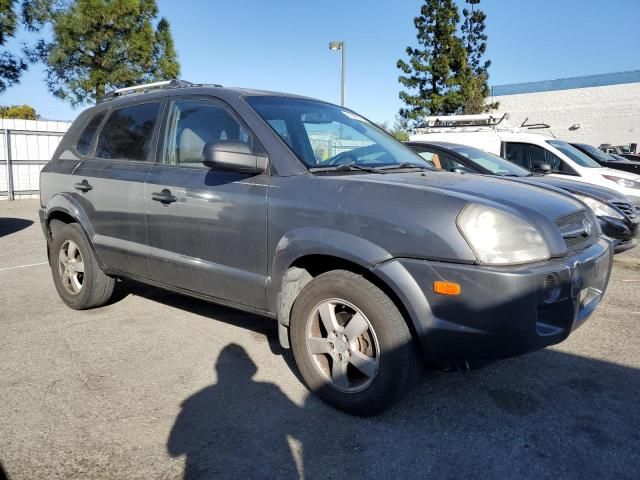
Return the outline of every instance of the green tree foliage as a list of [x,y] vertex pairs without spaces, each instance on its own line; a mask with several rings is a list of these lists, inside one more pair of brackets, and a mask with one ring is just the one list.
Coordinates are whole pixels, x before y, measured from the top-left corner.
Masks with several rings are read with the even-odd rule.
[[460,111],[464,102],[461,90],[464,71],[466,67],[466,52],[461,41],[456,35],[457,26],[460,19],[457,7],[452,0],[426,0],[420,11],[420,15],[414,18],[419,48],[407,47],[406,52],[409,57],[408,63],[401,59],[397,62],[397,66],[403,73],[398,80],[408,91],[401,91],[399,95],[407,107],[400,109],[401,117],[414,122],[424,116],[456,113]]
[[461,36],[467,55],[467,61],[468,69],[464,74],[463,88],[465,101],[464,108],[464,113],[470,114],[481,113],[498,107],[498,103],[486,105],[485,99],[490,95],[490,89],[488,83],[489,76],[488,71],[492,61],[484,59],[487,46],[487,36],[485,32],[486,13],[476,7],[481,0],[464,0],[471,8],[464,8],[463,13],[464,20],[461,26]]
[[46,65],[47,85],[54,95],[75,105],[89,102],[96,99],[109,90],[147,82],[176,78],[179,74],[179,66],[168,21],[162,17],[156,24],[158,9],[155,0],[25,0],[23,7],[23,18],[29,28],[37,30],[47,23],[51,24],[53,36],[50,42],[41,39],[35,48],[31,50],[31,59],[42,61]]
[[0,93],[4,91],[10,86],[17,83],[22,73],[27,67],[27,63],[21,58],[10,52],[4,48],[7,41],[15,35],[18,21],[18,16],[15,10],[15,0],[0,0]]
[[26,105],[14,105],[10,106],[0,106],[0,118],[17,119],[33,120],[37,120],[39,116],[34,108],[30,106]]
[[409,140],[409,132],[410,128],[408,120],[404,119],[398,114],[395,119],[393,126],[392,127],[388,121],[381,122],[377,125],[392,135],[398,140],[403,142]]

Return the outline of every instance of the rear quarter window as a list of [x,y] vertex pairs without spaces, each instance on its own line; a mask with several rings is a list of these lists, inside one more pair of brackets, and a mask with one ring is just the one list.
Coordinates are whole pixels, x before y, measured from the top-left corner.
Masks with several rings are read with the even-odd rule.
[[113,110],[100,131],[96,149],[96,156],[105,159],[115,159],[139,161],[146,161],[149,155],[150,146],[159,111],[160,102],[153,102],[124,107]]
[[89,153],[93,140],[100,125],[105,116],[105,112],[100,112],[94,116],[84,128],[75,145],[75,149],[78,154],[85,156]]

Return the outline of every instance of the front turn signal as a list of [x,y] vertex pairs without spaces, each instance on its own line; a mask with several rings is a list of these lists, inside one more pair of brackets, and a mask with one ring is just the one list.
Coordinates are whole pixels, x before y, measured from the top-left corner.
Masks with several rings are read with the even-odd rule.
[[434,292],[443,295],[459,295],[461,292],[461,286],[457,283],[445,281],[435,281],[433,284],[433,288]]

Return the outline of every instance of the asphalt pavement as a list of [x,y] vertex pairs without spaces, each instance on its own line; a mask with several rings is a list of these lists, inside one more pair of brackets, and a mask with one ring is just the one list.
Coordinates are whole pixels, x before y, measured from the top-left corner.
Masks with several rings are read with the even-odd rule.
[[116,299],[107,307],[81,312],[69,310],[57,296],[46,261],[45,244],[37,218],[38,200],[0,201],[0,463],[10,479],[325,478],[415,478],[460,479],[487,478],[638,479],[640,466],[640,247],[617,256],[608,293],[594,315],[564,343],[523,357],[507,360],[468,373],[425,370],[418,385],[401,403],[381,415],[366,419],[350,417],[322,404],[301,385],[289,354],[280,351],[273,321],[129,282],[119,283]]

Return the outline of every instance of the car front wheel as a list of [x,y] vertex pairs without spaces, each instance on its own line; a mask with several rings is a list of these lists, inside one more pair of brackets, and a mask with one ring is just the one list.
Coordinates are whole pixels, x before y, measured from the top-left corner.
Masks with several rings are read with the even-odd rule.
[[291,340],[294,357],[307,386],[329,404],[348,413],[363,416],[375,414],[396,401],[415,380],[417,369],[417,360],[410,331],[403,317],[391,299],[379,288],[361,276],[349,271],[336,270],[320,275],[307,284],[294,303],[291,314]]

